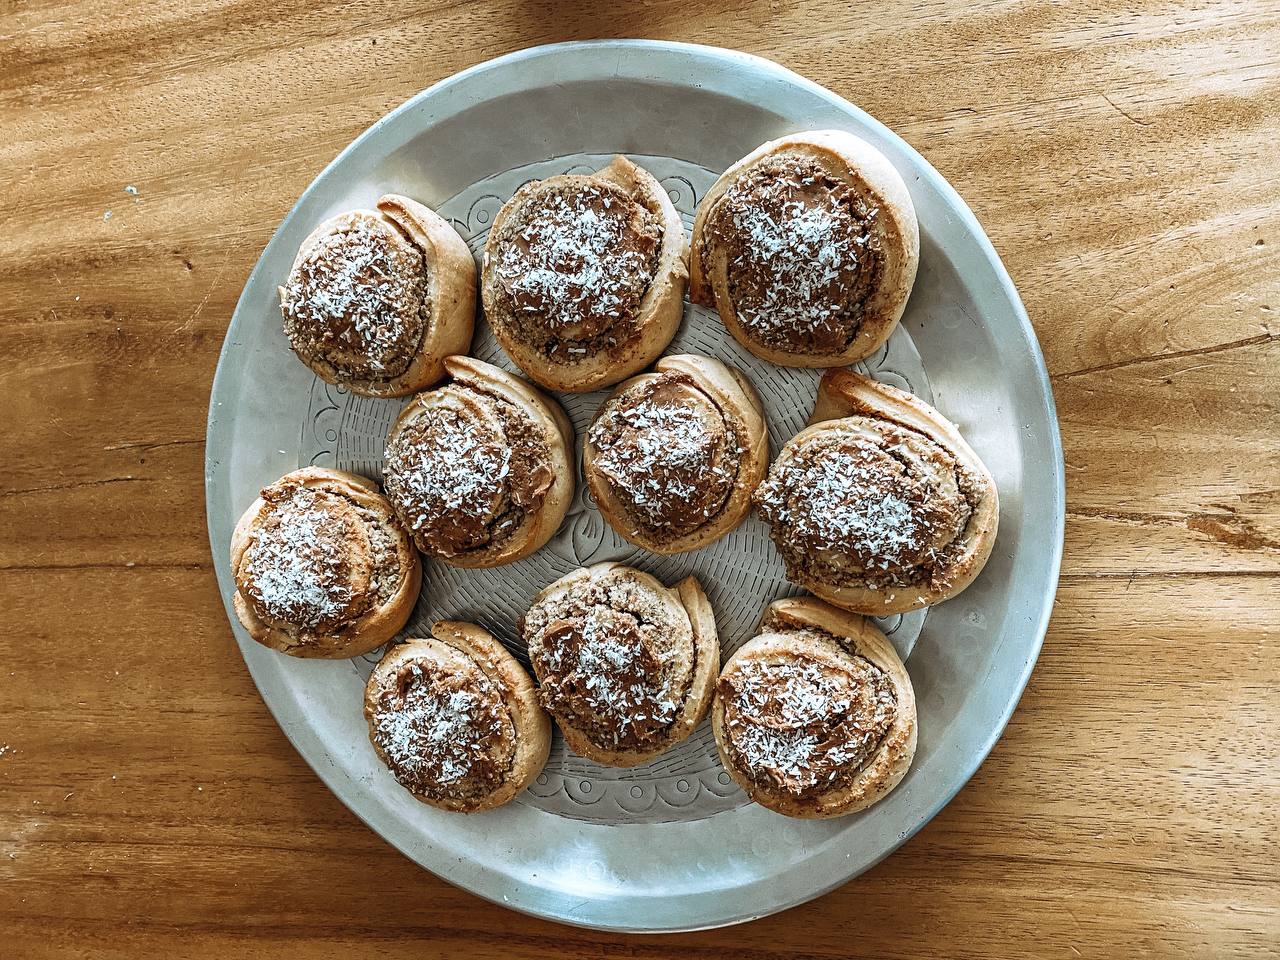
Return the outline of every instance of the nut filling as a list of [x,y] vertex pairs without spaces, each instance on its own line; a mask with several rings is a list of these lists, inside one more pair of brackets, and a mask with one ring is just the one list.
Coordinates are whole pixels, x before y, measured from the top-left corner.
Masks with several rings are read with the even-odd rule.
[[249,542],[236,574],[239,589],[265,619],[298,628],[298,641],[304,643],[330,633],[391,598],[403,576],[394,538],[376,513],[335,493],[294,484],[278,484],[261,492],[267,506],[249,534]]
[[884,267],[877,225],[879,210],[843,182],[830,176],[813,160],[784,155],[770,159],[730,186],[710,215],[703,240],[703,256],[710,260],[709,248],[712,244],[726,251],[729,295],[738,321],[749,336],[768,347],[794,352],[837,353],[847,349],[859,332],[867,301],[875,293]]
[[[876,754],[897,717],[897,703],[891,680],[880,668],[859,655],[838,658],[793,656],[783,659],[746,659],[719,679],[717,693],[723,703],[725,740],[736,767],[754,782],[767,789],[780,791],[802,801],[823,794],[858,772]],[[839,642],[822,631],[805,631],[835,643]]]
[[526,613],[523,630],[532,664],[540,682],[539,699],[550,714],[603,749],[643,749],[658,742],[681,712],[690,688],[697,656],[690,623],[675,621],[661,601],[629,581],[595,581],[578,593],[549,598]]
[[979,495],[978,481],[943,448],[917,432],[887,424],[875,424],[875,430],[860,426],[851,432],[821,433],[785,448],[754,497],[762,517],[772,525],[771,535],[793,581],[878,587],[939,586],[964,545],[964,535]]
[[489,321],[511,326],[514,336],[558,362],[573,363],[577,358],[623,345],[638,332],[636,320],[643,300],[655,276],[663,231],[661,217],[612,182],[594,181],[568,189],[536,191],[502,227],[492,254],[498,309]]
[[519,529],[527,516],[538,509],[554,479],[545,439],[527,415],[505,399],[454,382],[432,392],[427,411],[402,430],[387,449],[384,484],[386,494],[422,552],[446,558],[502,546]]
[[639,384],[610,400],[590,428],[589,439],[595,450],[592,467],[605,478],[612,493],[625,509],[629,520],[656,540],[669,540],[693,532],[718,514],[736,484],[743,452],[735,429],[712,399],[698,387],[693,378],[684,373],[664,373],[652,380]]
[[486,797],[503,784],[513,764],[516,748],[516,729],[504,701],[503,692],[498,683],[462,653],[456,653],[438,662],[423,660],[407,662],[379,688],[370,719],[374,742],[384,755],[394,777],[411,792],[433,798],[467,800]]
[[285,333],[297,354],[306,362],[326,362],[349,378],[387,381],[406,372],[421,345],[431,312],[426,262],[421,251],[395,225],[371,216],[361,216],[319,239],[295,268],[280,293]]

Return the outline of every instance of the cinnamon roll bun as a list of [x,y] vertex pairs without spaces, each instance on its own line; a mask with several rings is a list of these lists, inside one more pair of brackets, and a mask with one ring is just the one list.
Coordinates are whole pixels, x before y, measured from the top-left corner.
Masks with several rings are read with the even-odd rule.
[[832,818],[869,807],[895,788],[909,769],[917,743],[916,706],[910,678],[888,639],[868,621],[808,597],[776,601],[766,609],[758,634],[733,654],[719,677],[711,713],[714,734],[725,771],[758,803],[781,814],[802,818]]
[[917,271],[920,235],[912,202],[903,179],[881,153],[860,138],[842,131],[826,130],[794,134],[764,144],[728,169],[700,202],[694,224],[689,293],[692,302],[716,308],[729,332],[747,349],[760,358],[786,367],[830,367],[844,365],[870,355],[887,339],[903,313]]
[[365,690],[364,711],[373,748],[397,781],[421,802],[441,809],[471,813],[491,809],[506,803],[523,791],[545,766],[550,746],[550,720],[538,704],[532,680],[510,653],[490,633],[471,623],[443,621],[434,624],[431,637],[410,640],[389,650],[371,674]]
[[484,362],[456,355],[443,361],[449,381],[416,397],[402,412],[388,434],[385,452],[384,487],[393,507],[423,553],[458,567],[493,567],[513,562],[537,551],[553,535],[564,518],[574,493],[574,473],[570,461],[574,435],[570,422],[560,406],[522,380]]
[[237,590],[232,602],[238,618],[254,640],[283,653],[305,658],[347,658],[364,654],[388,641],[404,626],[417,600],[421,575],[418,554],[373,481],[341,471],[309,467],[292,472],[265,488],[239,520],[231,539],[230,560]]
[[688,246],[682,223],[667,194],[649,173],[619,155],[606,167],[592,175],[565,175],[525,184],[497,213],[485,248],[481,281],[484,312],[500,344],[530,379],[552,390],[585,392],[616,383],[650,365],[674,337],[683,314]]
[[626,381],[603,403],[586,435],[583,453],[584,476],[603,516],[623,538],[659,554],[670,554],[702,548],[736,527],[749,512],[751,494],[762,478],[767,465],[768,440],[762,405],[752,385],[743,374],[716,360],[702,356],[678,355],[661,358],[652,371]]
[[696,579],[689,577],[669,589],[648,574],[616,563],[603,563],[574,571],[539,593],[520,625],[538,681],[540,701],[560,725],[566,743],[578,754],[611,766],[628,767],[647,761],[688,736],[707,712],[719,663],[719,646],[712,609]]
[[755,495],[755,502],[785,562],[788,578],[839,607],[858,613],[880,615],[903,612],[953,597],[973,581],[990,555],[998,524],[998,493],[989,471],[951,423],[926,403],[905,392],[839,368],[823,375],[811,424],[784,446]]
[[357,209],[326,220],[303,242],[280,294],[285,333],[296,355],[326,382],[340,384],[355,393],[375,397],[405,396],[437,382],[443,375],[442,359],[469,349],[474,325],[476,273],[474,260],[464,241],[444,219],[422,204],[403,196],[383,195],[375,210]]

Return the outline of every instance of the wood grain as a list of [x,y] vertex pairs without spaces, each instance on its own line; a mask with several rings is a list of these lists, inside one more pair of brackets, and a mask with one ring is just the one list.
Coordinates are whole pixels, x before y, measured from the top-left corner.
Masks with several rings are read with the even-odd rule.
[[[612,957],[1255,957],[1280,955],[1280,672],[1274,647],[1280,621],[1280,154],[1280,8],[1268,3],[934,0],[913,3],[451,2],[60,1],[0,5],[0,642],[0,954],[22,958],[445,956],[453,958]],[[492,56],[542,42],[635,34],[720,44],[769,56],[851,98],[906,137],[956,186],[983,222],[1022,291],[1053,377],[1069,471],[1066,556],[1053,624],[1030,688],[995,753],[951,805],[895,856],[825,898],[775,917],[723,931],[653,939],[592,934],[521,917],[447,886],[402,858],[352,817],[294,754],[254,691],[223,618],[205,541],[202,486],[205,407],[222,337],[239,291],[268,236],[308,182],[360,130],[428,83]]]

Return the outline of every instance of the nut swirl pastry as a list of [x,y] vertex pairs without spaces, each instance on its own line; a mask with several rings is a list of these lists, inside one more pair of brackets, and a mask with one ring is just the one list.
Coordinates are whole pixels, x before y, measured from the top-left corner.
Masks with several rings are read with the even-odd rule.
[[311,658],[347,658],[361,655],[385,643],[404,626],[418,597],[421,574],[418,554],[374,482],[350,473],[309,466],[290,473],[265,488],[239,520],[231,540],[230,559],[237,590],[233,602],[237,617],[255,641],[292,656]]
[[538,704],[533,681],[508,651],[490,633],[471,623],[443,621],[434,624],[431,637],[410,640],[390,649],[370,675],[363,705],[373,748],[398,782],[421,802],[446,810],[473,813],[503,805],[524,790],[545,765],[550,749],[550,720]]
[[498,211],[485,248],[481,281],[484,312],[500,344],[530,379],[552,390],[586,392],[618,382],[650,365],[674,337],[682,317],[688,250],[684,227],[667,194],[649,173],[619,155],[606,167],[592,175],[564,175],[526,184]]
[[990,555],[998,523],[998,495],[992,476],[955,427],[936,410],[910,394],[841,368],[823,374],[811,423],[784,446],[755,495],[755,503],[783,557],[789,579],[839,607],[859,613],[880,615],[903,612],[953,597],[973,581]]
[[688,577],[670,589],[646,573],[609,561],[573,571],[540,592],[521,621],[521,629],[539,685],[539,700],[558,722],[567,745],[581,755],[608,765],[627,768],[649,760],[689,735],[707,712],[719,663],[719,646],[712,609],[695,577]]
[[298,357],[326,382],[340,384],[360,395],[379,397],[407,395],[437,382],[444,374],[442,359],[467,351],[474,327],[476,273],[474,260],[465,243],[448,222],[422,204],[402,196],[385,195],[374,210],[353,210],[324,221],[303,243],[280,294],[285,333]]
[[574,474],[570,461],[574,433],[566,415],[557,403],[501,369],[468,357],[449,357],[443,362],[450,381],[416,397],[401,413],[388,434],[385,455],[384,483],[387,496],[421,552],[457,567],[495,567],[521,559],[540,548],[553,535],[564,518],[574,493]]
[[874,352],[889,336],[902,315],[916,275],[920,237],[914,207],[901,176],[880,152],[858,137],[842,131],[822,130],[795,134],[766,143],[726,170],[699,204],[693,230],[689,295],[694,303],[715,307],[729,332],[754,355],[780,365],[798,367],[831,367],[849,364]]
[[762,406],[752,385],[743,374],[712,358],[690,355],[663,357],[651,371],[624,382],[600,407],[585,439],[583,454],[584,475],[603,516],[621,536],[656,553],[671,554],[703,547],[736,527],[750,510],[750,497],[767,467],[768,441]]
[[905,775],[913,759],[917,739],[916,706],[910,678],[888,639],[868,621],[808,597],[775,601],[766,610],[758,634],[732,656],[718,679],[711,715],[714,734],[725,770],[757,803],[782,814],[804,818],[832,818],[866,808],[892,791]]

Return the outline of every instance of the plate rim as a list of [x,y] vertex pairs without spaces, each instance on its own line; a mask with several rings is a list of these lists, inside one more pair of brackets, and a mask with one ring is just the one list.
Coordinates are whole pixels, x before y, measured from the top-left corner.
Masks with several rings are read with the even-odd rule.
[[219,417],[217,399],[230,377],[228,358],[234,346],[232,332],[241,316],[246,294],[264,267],[266,250],[286,229],[325,176],[378,131],[432,97],[494,69],[509,67],[522,61],[564,54],[576,55],[605,50],[683,54],[729,66],[742,66],[803,90],[850,115],[915,159],[921,178],[944,197],[997,279],[1000,293],[1009,301],[1028,350],[1044,409],[1052,472],[1052,535],[1049,539],[1048,575],[1042,608],[1026,645],[1027,659],[1009,688],[1008,700],[987,738],[959,766],[964,771],[953,790],[941,792],[912,827],[895,836],[880,855],[852,873],[824,881],[796,895],[787,892],[765,911],[726,912],[702,923],[629,925],[609,923],[515,902],[467,884],[423,863],[408,847],[380,830],[337,789],[337,777],[304,751],[292,729],[263,690],[263,682],[250,659],[245,662],[255,686],[281,732],[336,798],[371,830],[427,872],[471,894],[520,913],[586,929],[626,933],[676,933],[724,927],[774,914],[817,898],[869,870],[899,848],[928,823],[965,787],[999,741],[1020,701],[1043,646],[1059,583],[1065,531],[1065,467],[1056,404],[1042,350],[1021,298],[996,250],[969,206],[923,155],[882,123],[840,95],[768,58],[722,47],[683,42],[637,39],[599,39],[537,45],[486,60],[437,81],[379,118],[354,139],[314,177],[272,233],[249,274],[228,325],[212,382],[205,437],[205,483],[206,523],[215,573],[228,622],[243,654],[228,591],[230,576],[217,561],[218,538],[210,508],[218,473],[210,452],[227,418]]

